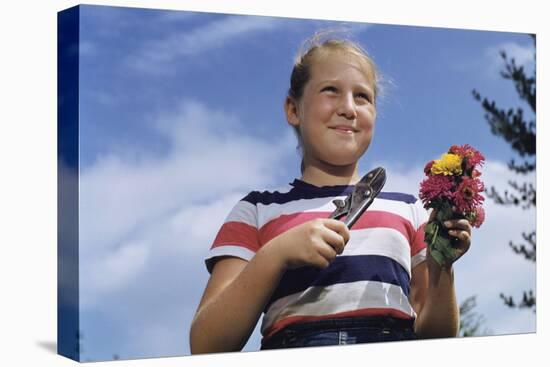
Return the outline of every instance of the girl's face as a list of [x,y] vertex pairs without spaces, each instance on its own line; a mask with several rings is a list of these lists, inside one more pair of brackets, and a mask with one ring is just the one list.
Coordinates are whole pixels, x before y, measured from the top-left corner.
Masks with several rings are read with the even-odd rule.
[[366,66],[358,61],[356,56],[351,56],[338,52],[333,52],[322,58],[317,58],[311,68],[311,76],[304,88],[304,92],[296,110],[295,105],[287,100],[287,121],[298,128],[301,135],[306,164],[317,163],[333,166],[351,165],[358,161],[370,144],[373,134],[376,112],[372,77],[367,76],[364,69]]

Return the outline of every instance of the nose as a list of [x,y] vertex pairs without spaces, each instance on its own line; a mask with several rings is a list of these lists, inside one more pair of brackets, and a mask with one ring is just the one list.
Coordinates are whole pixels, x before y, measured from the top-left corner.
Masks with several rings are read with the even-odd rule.
[[356,117],[356,106],[354,100],[353,95],[347,94],[343,94],[339,100],[339,103],[337,109],[337,113],[339,116],[343,116],[348,119],[355,119]]

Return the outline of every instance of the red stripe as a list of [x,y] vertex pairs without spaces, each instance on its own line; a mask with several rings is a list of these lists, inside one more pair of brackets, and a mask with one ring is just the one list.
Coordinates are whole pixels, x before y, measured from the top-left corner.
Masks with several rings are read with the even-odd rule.
[[363,309],[336,313],[320,316],[295,316],[287,317],[277,322],[268,329],[262,339],[267,339],[284,328],[292,324],[306,322],[342,317],[379,316],[387,316],[409,320],[414,318],[409,315],[399,310],[389,308],[367,308]]
[[424,231],[426,224],[427,223],[425,223],[420,226],[416,232],[414,237],[413,238],[411,250],[411,257],[415,255],[428,246],[426,244],[424,241]]
[[258,251],[260,247],[258,236],[258,232],[256,228],[243,222],[230,221],[223,224],[218,233],[212,245],[211,249],[225,245],[235,245],[244,247],[254,252],[254,253]]
[[[360,217],[353,227],[354,230],[358,229],[377,228],[390,228],[399,231],[408,241],[411,245],[415,232],[411,222],[399,215],[384,211],[369,210]],[[304,212],[287,215],[282,215],[264,225],[260,230],[260,239],[261,243],[266,243],[275,237],[296,226],[317,218],[329,218],[330,212],[318,212]]]

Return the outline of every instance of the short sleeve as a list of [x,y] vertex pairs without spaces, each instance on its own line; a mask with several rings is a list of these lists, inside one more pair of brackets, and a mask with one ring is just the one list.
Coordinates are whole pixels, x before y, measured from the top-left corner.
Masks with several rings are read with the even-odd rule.
[[211,273],[213,266],[218,259],[225,256],[231,256],[241,258],[249,262],[259,249],[260,245],[257,224],[257,207],[250,199],[251,193],[238,202],[231,210],[217,234],[212,244],[205,262],[208,272]]
[[419,264],[426,260],[427,252],[426,248],[427,246],[424,240],[424,231],[429,215],[428,211],[424,208],[421,201],[418,198],[412,206],[413,214],[413,220],[414,234],[412,239],[411,248],[411,268],[415,267]]

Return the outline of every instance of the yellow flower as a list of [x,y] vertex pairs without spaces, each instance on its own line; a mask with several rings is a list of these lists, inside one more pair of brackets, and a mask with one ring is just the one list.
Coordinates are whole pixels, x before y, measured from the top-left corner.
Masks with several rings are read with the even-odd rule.
[[462,174],[462,157],[458,155],[450,153],[446,153],[441,156],[441,159],[435,161],[431,168],[431,174],[455,175],[454,174],[458,175]]

